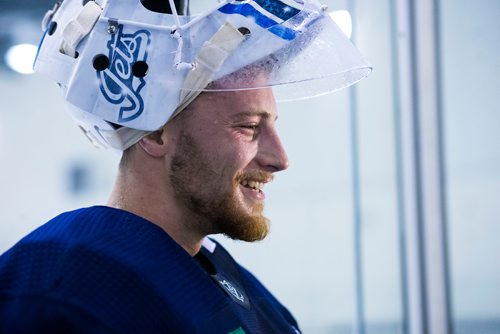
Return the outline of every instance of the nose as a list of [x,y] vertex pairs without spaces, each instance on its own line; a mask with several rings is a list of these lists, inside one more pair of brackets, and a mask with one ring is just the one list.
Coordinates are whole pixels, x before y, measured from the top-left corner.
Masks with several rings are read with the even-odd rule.
[[285,150],[283,145],[275,129],[269,129],[266,133],[261,139],[259,143],[259,163],[264,170],[271,172],[276,172],[284,170],[288,168],[289,164],[288,157]]

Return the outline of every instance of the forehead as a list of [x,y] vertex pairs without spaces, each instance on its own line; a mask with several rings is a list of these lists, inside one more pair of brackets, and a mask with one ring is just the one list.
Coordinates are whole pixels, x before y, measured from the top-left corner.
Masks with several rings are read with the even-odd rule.
[[258,89],[235,91],[203,92],[193,103],[193,108],[197,110],[192,114],[203,118],[208,117],[213,119],[224,118],[222,119],[256,115],[260,115],[272,119],[277,118],[276,102],[271,88],[262,88]]

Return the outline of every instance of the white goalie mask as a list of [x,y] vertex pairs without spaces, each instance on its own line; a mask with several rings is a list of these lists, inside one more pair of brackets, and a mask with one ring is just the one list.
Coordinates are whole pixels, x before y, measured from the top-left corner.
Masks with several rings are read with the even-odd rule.
[[146,134],[159,129],[181,111],[203,91],[216,90],[239,90],[272,87],[278,101],[306,98],[333,92],[357,82],[369,74],[371,67],[328,15],[325,7],[315,0],[224,0],[214,4],[214,9],[197,16],[178,15],[173,0],[157,0],[169,2],[173,14],[160,13],[149,10],[138,0],[98,0],[94,1],[64,0],[47,13],[42,24],[45,30],[34,67],[36,72],[44,74],[55,80],[63,89],[68,109],[86,135],[98,146],[123,150],[131,146]]

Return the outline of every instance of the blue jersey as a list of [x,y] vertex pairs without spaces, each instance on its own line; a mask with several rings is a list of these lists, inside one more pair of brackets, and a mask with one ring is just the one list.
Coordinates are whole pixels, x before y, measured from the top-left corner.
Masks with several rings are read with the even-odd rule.
[[287,309],[250,273],[238,264],[221,245],[211,242],[193,258],[158,226],[129,212],[106,207],[95,206],[62,214],[31,233],[0,257],[0,333],[219,333],[223,334],[264,333],[298,333],[296,321]]

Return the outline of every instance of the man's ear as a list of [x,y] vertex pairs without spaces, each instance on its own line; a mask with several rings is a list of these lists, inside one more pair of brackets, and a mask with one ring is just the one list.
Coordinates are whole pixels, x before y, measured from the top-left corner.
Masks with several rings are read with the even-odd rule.
[[164,128],[156,131],[144,137],[138,142],[140,146],[145,152],[153,157],[159,158],[163,156],[167,153],[167,137]]

